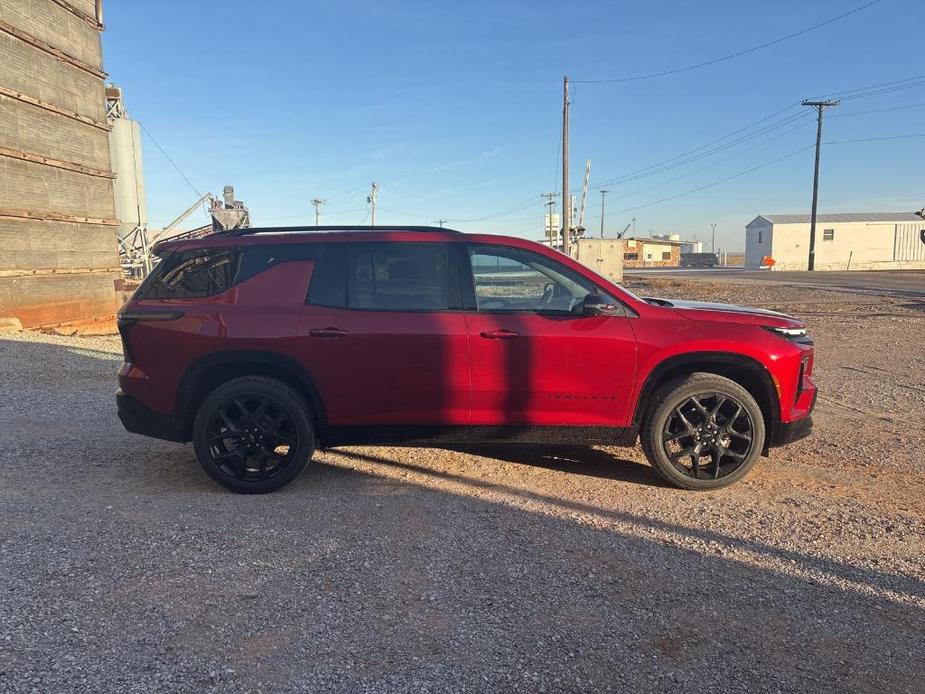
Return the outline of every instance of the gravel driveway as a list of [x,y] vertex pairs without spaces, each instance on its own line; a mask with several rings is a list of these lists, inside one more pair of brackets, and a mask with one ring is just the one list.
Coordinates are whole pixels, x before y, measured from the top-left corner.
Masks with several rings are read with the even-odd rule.
[[814,437],[764,458],[744,483],[706,495],[664,487],[636,449],[460,449],[349,448],[326,452],[291,486],[268,496],[235,496],[212,483],[196,464],[191,447],[127,435],[115,417],[113,395],[120,356],[118,340],[17,333],[0,341],[0,692],[112,691],[558,691],[645,690],[667,692],[924,691],[925,672],[925,310],[914,302],[779,286],[725,287],[675,280],[651,290],[658,294],[733,299],[805,314],[818,340],[817,378],[823,389]]

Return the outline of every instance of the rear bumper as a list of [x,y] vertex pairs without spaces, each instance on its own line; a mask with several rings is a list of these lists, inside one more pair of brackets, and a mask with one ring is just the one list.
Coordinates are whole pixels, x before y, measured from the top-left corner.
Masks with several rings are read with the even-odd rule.
[[171,441],[184,442],[189,439],[185,434],[182,422],[176,417],[159,413],[151,409],[136,399],[118,390],[116,397],[117,407],[119,419],[128,432]]

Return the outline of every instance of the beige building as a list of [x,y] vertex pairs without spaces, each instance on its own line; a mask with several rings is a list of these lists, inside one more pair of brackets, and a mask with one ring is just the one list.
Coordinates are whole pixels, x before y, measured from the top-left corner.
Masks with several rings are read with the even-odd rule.
[[[913,213],[896,212],[817,214],[815,248],[815,270],[866,270],[925,269],[925,246],[920,237],[920,231],[925,228],[925,220]],[[774,259],[773,270],[806,270],[808,265],[810,226],[810,214],[791,215],[760,215],[746,226],[745,269],[758,269],[766,256]]]
[[681,248],[685,243],[676,235],[646,238],[630,238],[624,239],[623,267],[630,268],[679,267],[680,263]]

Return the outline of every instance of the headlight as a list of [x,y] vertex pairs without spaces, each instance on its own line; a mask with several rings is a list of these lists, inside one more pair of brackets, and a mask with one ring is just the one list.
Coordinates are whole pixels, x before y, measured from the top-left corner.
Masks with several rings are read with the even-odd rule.
[[798,328],[785,328],[768,326],[764,326],[765,329],[789,341],[804,344],[813,344],[812,339],[807,335],[806,327]]

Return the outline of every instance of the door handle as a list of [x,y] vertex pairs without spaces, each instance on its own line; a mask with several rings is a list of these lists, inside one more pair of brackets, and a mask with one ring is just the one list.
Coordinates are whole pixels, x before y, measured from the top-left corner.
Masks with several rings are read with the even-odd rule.
[[333,327],[326,327],[328,328],[313,329],[309,330],[309,334],[311,337],[332,338],[339,338],[348,335],[348,331]]
[[499,330],[483,331],[479,334],[484,338],[489,339],[512,339],[517,338],[521,335],[517,331],[506,329]]

